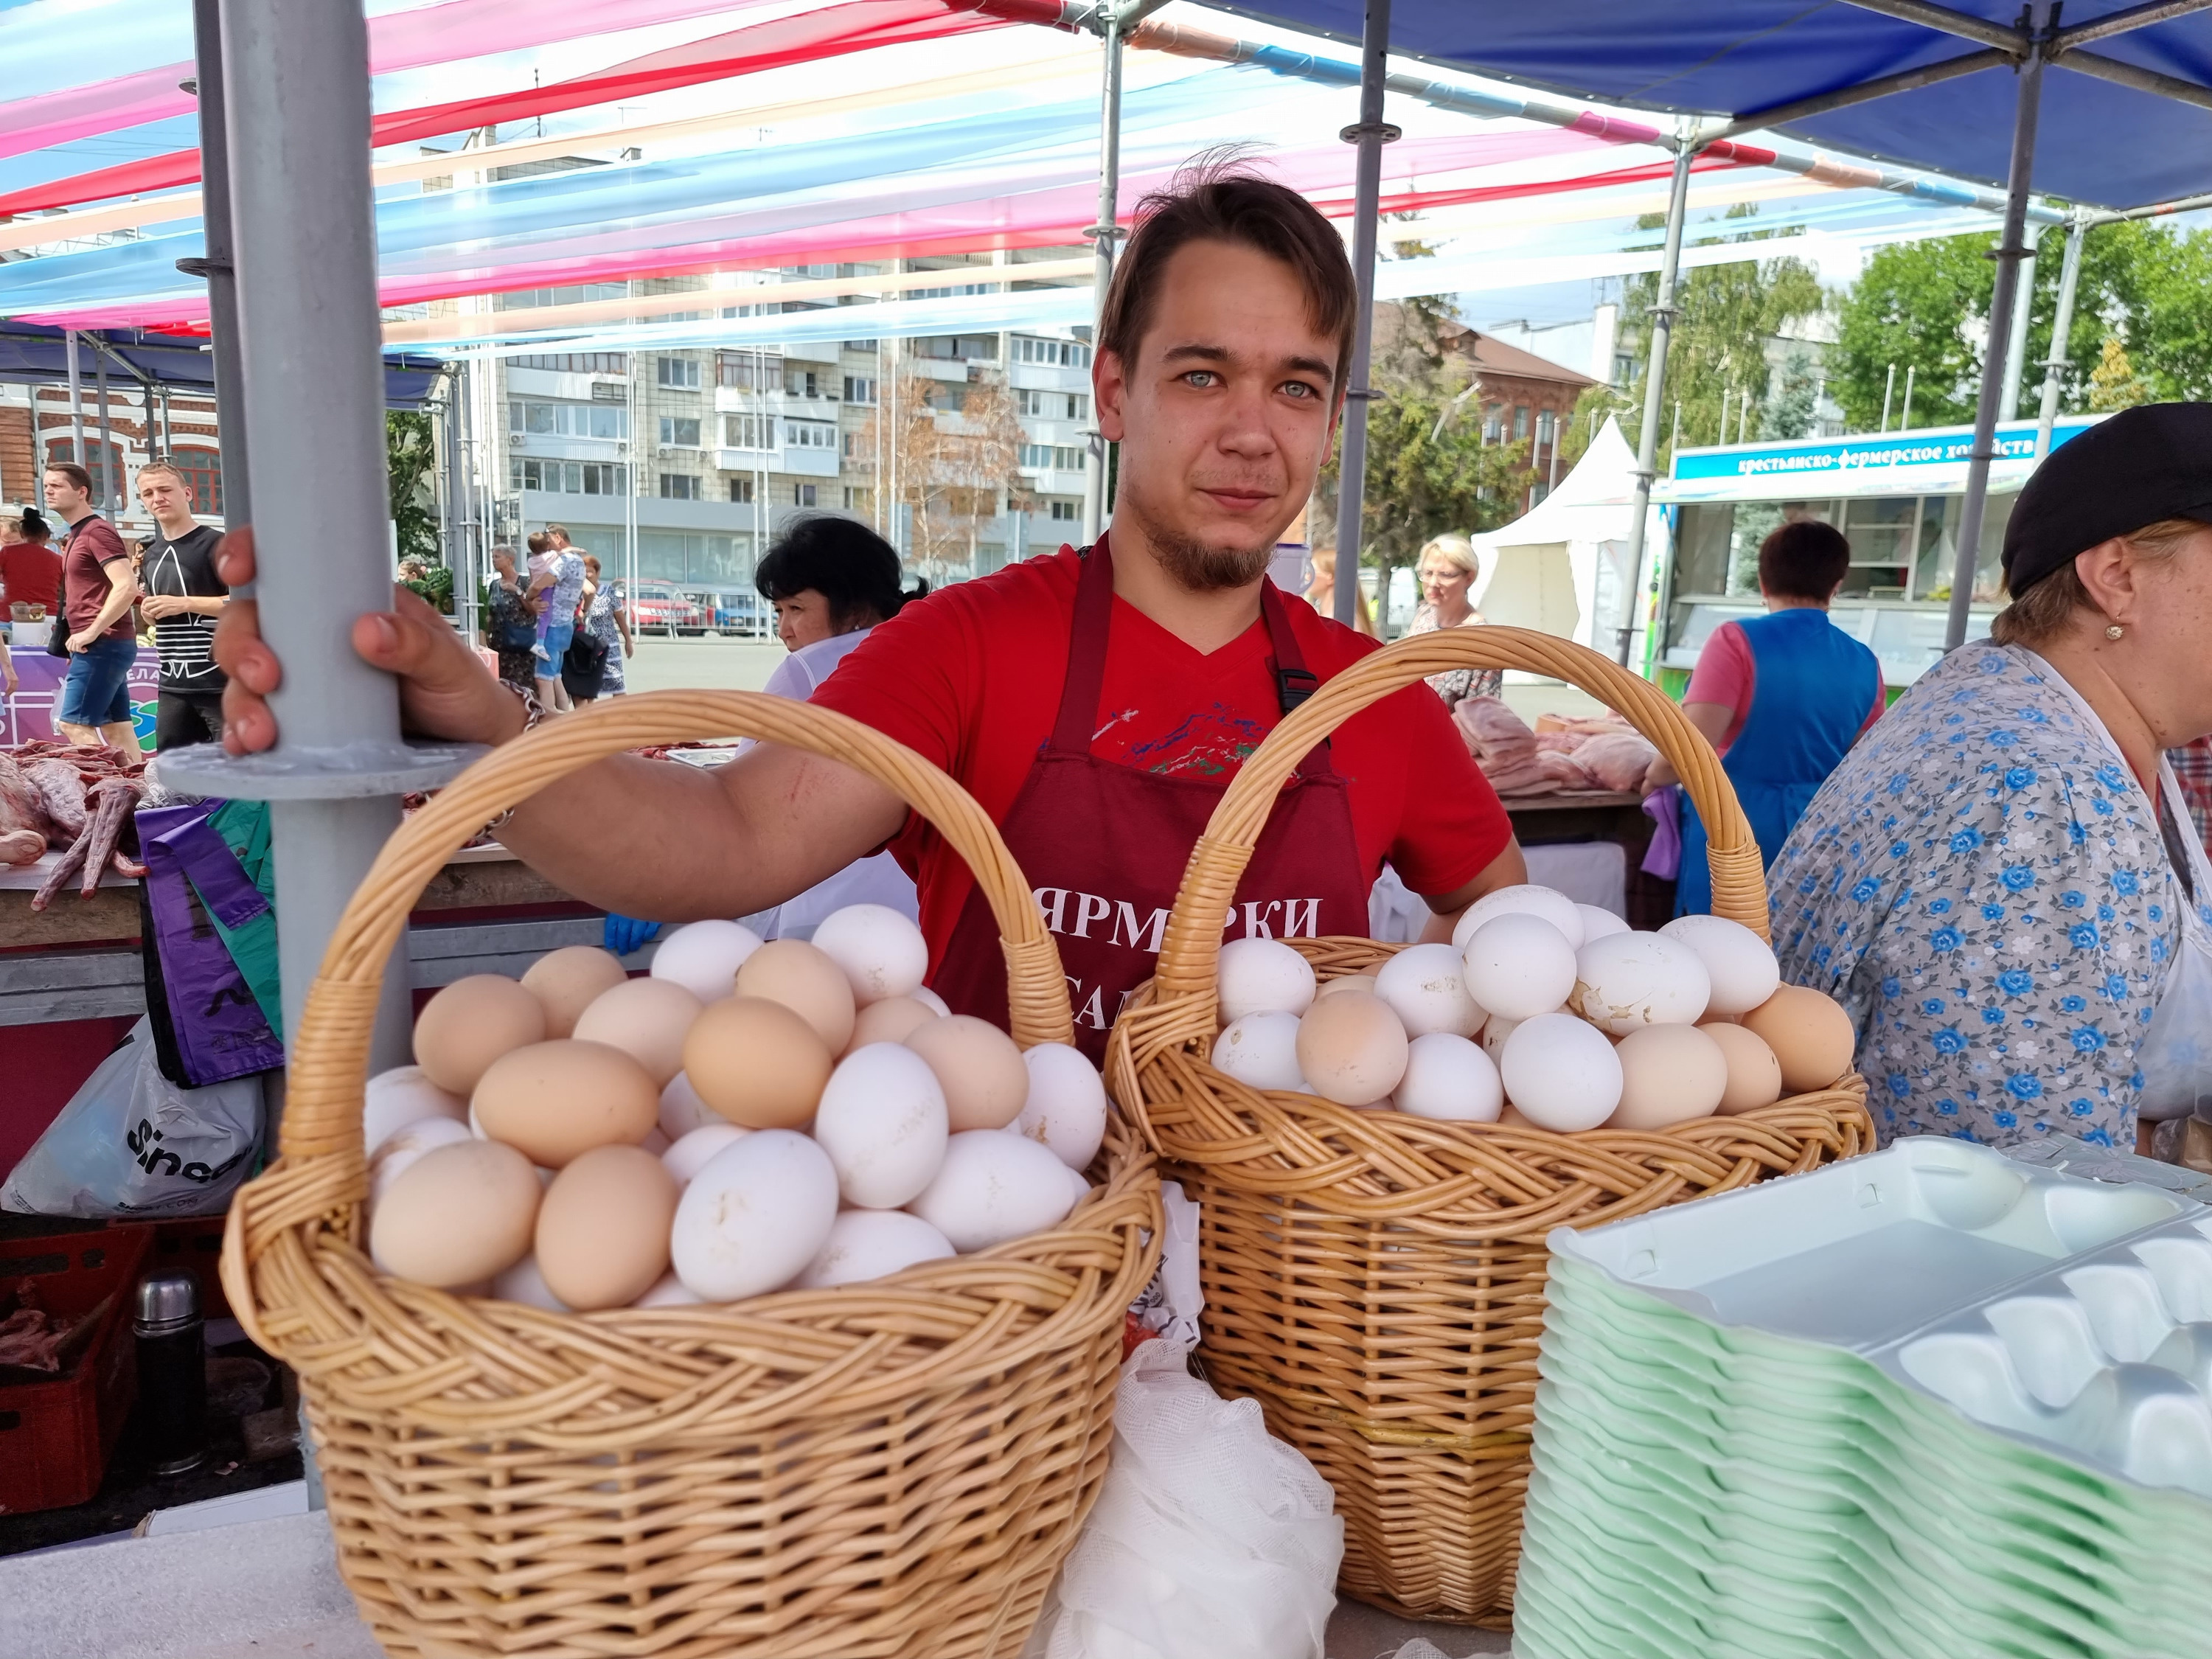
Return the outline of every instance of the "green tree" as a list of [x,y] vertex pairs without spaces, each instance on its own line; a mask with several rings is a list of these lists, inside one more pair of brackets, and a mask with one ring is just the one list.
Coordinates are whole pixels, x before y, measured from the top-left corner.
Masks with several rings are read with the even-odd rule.
[[387,467],[391,514],[396,526],[398,556],[418,558],[433,566],[442,563],[434,491],[435,451],[433,423],[428,412],[422,410],[386,410]]
[[[1658,465],[1662,473],[1670,464],[1674,432],[1674,405],[1680,405],[1680,438],[1686,446],[1718,442],[1723,397],[1727,399],[1730,434],[1735,433],[1743,398],[1753,400],[1746,430],[1761,430],[1771,392],[1767,343],[1794,324],[1822,312],[1826,301],[1813,267],[1793,256],[1748,248],[1741,262],[1692,268],[1682,276],[1665,374],[1666,398]],[[1627,389],[1629,407],[1641,413],[1649,356],[1650,312],[1658,295],[1656,272],[1628,277],[1624,292],[1624,343],[1639,364],[1634,381]],[[1764,244],[1780,240],[1768,230],[1728,228],[1686,239],[1701,246],[1719,243]],[[1755,216],[1755,208],[1742,204],[1709,225],[1727,225]],[[1656,216],[1646,216],[1642,227],[1656,230],[1664,222]]]
[[2118,337],[2107,335],[2101,343],[2100,361],[2088,375],[2087,408],[2091,413],[2105,413],[2132,407],[2147,401],[2146,387]]
[[1792,440],[1808,436],[1814,424],[1819,384],[1812,354],[1801,349],[1790,353],[1782,367],[1776,396],[1761,409],[1759,434],[1762,439]]
[[[1918,425],[1966,424],[1974,416],[1994,283],[1991,235],[1978,234],[1890,246],[1877,251],[1838,307],[1838,345],[1831,360],[1829,388],[1854,428],[1872,429],[1879,424],[1889,368],[1915,372],[1913,413]],[[2084,410],[2106,337],[2118,339],[2150,399],[2195,399],[2212,396],[2212,235],[2127,221],[2091,228],[2086,235],[2061,401],[2062,409]],[[2020,415],[2036,408],[2054,321],[2066,232],[2054,227],[2043,234],[2035,269]]]
[[[1473,533],[1500,526],[1520,516],[1534,474],[1528,467],[1529,443],[1484,444],[1481,408],[1467,361],[1443,350],[1439,329],[1458,320],[1446,299],[1423,295],[1378,311],[1370,383],[1378,396],[1368,404],[1367,457],[1363,498],[1361,565],[1382,570],[1386,592],[1390,568],[1411,563],[1425,541],[1444,532]],[[1310,519],[1311,538],[1320,545],[1334,544],[1340,457],[1334,452],[1321,473]]]

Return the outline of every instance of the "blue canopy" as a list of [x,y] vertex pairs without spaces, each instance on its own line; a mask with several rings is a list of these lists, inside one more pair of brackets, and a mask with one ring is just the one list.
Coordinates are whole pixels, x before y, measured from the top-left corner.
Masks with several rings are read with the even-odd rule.
[[[1951,0],[1943,7],[1884,0],[1866,6],[1841,0],[1706,0],[1660,6],[1645,0],[1548,0],[1542,5],[1468,4],[1466,0],[1394,0],[1390,33],[1394,52],[1565,94],[1728,119],[1773,109],[1905,72],[1989,55],[1997,33],[2014,33],[2022,0]],[[2060,15],[2058,51],[2045,77],[2033,184],[2037,191],[2110,208],[2139,207],[2212,189],[2212,9],[2182,15],[2097,39],[2075,32],[2142,7],[2129,0],[2069,0]],[[2005,184],[2017,81],[2010,61],[1992,58],[1975,71],[1844,108],[1782,120],[1772,130],[1823,147]],[[1361,0],[1267,0],[1229,9],[1288,27],[1358,41],[1364,15]],[[1938,16],[1947,27],[1886,15],[1891,9]]]
[[[114,355],[110,362],[112,378],[123,374],[115,358],[128,363],[137,377],[187,394],[213,396],[213,360],[204,340],[189,336],[170,336],[132,328],[100,332],[96,337]],[[60,385],[68,380],[68,360],[63,329],[21,321],[0,323],[0,382]],[[387,352],[384,356],[386,406],[399,410],[419,409],[430,394],[445,366],[439,358],[421,354]],[[96,368],[92,336],[81,334],[78,361],[81,376],[88,386]]]

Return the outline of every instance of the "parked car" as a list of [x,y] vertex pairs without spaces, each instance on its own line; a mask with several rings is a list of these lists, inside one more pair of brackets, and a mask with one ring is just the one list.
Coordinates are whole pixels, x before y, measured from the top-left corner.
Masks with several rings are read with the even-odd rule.
[[672,637],[684,632],[698,633],[708,625],[705,613],[691,596],[682,592],[672,580],[641,580],[635,586],[629,609],[633,629],[665,631]]

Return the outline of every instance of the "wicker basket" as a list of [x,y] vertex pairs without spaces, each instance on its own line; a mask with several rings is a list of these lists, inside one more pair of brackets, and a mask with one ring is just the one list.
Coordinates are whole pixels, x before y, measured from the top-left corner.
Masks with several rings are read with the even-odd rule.
[[500,810],[593,759],[642,744],[737,732],[815,750],[873,775],[926,815],[970,863],[1006,940],[1013,1036],[1025,1046],[1073,1036],[1065,980],[1026,884],[986,815],[953,781],[906,749],[848,718],[756,693],[670,693],[630,696],[544,727],[476,764],[392,838],[353,898],[325,954],[294,1042],[281,1158],[237,1195],[228,1218],[222,1277],[234,1310],[256,1340],[300,1372],[344,1579],[387,1653],[559,1659],[1014,1656],[1103,1477],[1125,1311],[1154,1270],[1159,1194],[1149,1152],[1121,1130],[1101,1158],[1103,1183],[1058,1230],[856,1287],[779,1293],[735,1304],[562,1315],[398,1282],[375,1272],[362,1250],[363,1071],[380,980],[417,894],[450,854]]
[[[1859,1078],[1744,1115],[1698,1120],[1664,1132],[1561,1133],[1348,1109],[1304,1094],[1257,1091],[1218,1072],[1206,1060],[1217,1028],[1214,973],[1227,908],[1278,790],[1307,750],[1348,715],[1425,675],[1468,666],[1528,669],[1582,686],[1628,716],[1674,763],[1710,829],[1715,910],[1766,933],[1765,889],[1757,844],[1712,749],[1657,689],[1588,649],[1528,630],[1493,627],[1433,631],[1384,647],[1330,681],[1248,757],[1194,851],[1166,930],[1156,980],[1135,994],[1109,1041],[1108,1084],[1201,1210],[1200,1259],[1206,1306],[1201,1356],[1217,1388],[1259,1398],[1272,1430],[1307,1454],[1334,1488],[1348,1532],[1340,1588],[1359,1599],[1412,1617],[1497,1624],[1509,1617],[1529,1449],[1550,1228],[1607,1221],[1870,1149],[1873,1135]],[[1370,969],[1398,948],[1360,938],[1292,940],[1324,979]]]

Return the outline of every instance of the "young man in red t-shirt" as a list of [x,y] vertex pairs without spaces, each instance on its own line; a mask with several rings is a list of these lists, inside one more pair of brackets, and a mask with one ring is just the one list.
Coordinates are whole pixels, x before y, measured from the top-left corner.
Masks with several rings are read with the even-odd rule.
[[[1068,549],[909,604],[849,657],[813,699],[884,730],[953,775],[989,812],[1035,889],[1073,981],[1079,1027],[1094,1050],[1127,992],[1146,976],[1190,847],[1239,763],[1310,687],[1376,647],[1265,580],[1275,541],[1310,496],[1341,407],[1357,301],[1340,235],[1309,204],[1282,186],[1219,168],[1145,204],[1102,313],[1093,374],[1102,433],[1121,446],[1113,533],[1085,554]],[[523,805],[501,833],[513,850],[574,894],[633,915],[671,921],[745,914],[782,901],[887,842],[919,882],[933,984],[958,1008],[989,1014],[1003,1008],[1005,962],[959,858],[884,787],[836,763],[765,744],[729,766],[703,773],[619,757],[562,779]],[[1386,857],[1441,916],[1525,875],[1506,817],[1435,698],[1419,681],[1345,722],[1284,790],[1239,889],[1228,937],[1366,932],[1365,894]],[[413,729],[449,738],[501,741],[526,728],[526,711],[428,608],[399,595],[396,611],[361,619],[355,641],[368,660],[402,676],[403,708]],[[249,604],[231,606],[217,647],[230,678],[228,744],[242,753],[274,740],[265,696],[280,673]],[[237,536],[222,555],[233,585],[251,576],[251,542]],[[650,855],[608,857],[611,843]]]
[[53,463],[44,472],[46,504],[69,525],[64,555],[63,613],[70,663],[58,702],[55,726],[74,745],[94,748],[105,744],[135,757],[141,754],[126,684],[138,650],[131,611],[139,591],[130,557],[113,526],[92,507],[90,474],[75,463]]

